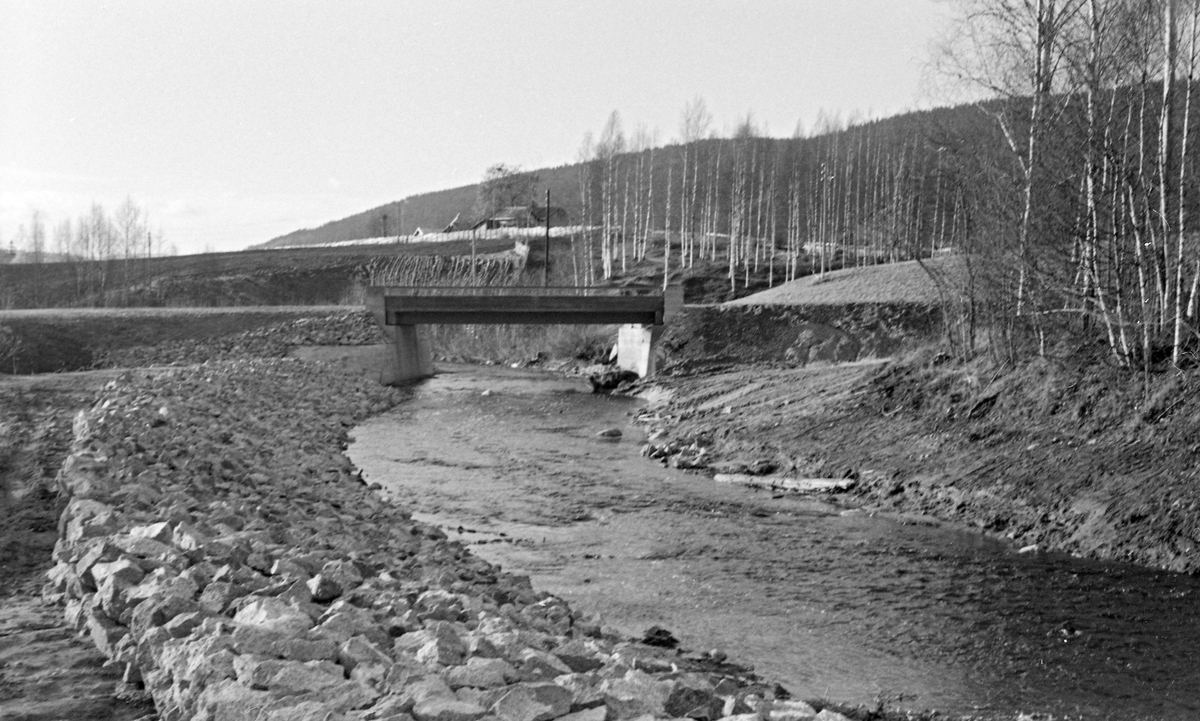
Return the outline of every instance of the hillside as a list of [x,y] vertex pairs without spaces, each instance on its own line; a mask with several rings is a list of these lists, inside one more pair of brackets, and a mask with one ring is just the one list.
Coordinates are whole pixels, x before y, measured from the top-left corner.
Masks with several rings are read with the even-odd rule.
[[[461,220],[471,219],[477,193],[477,185],[464,186],[412,196],[327,223],[317,228],[298,230],[251,247],[251,249],[267,249],[288,246],[300,246],[396,235],[412,235],[418,228],[427,233],[441,231],[457,218]],[[565,207],[574,219],[579,215],[579,188],[575,165],[536,170],[539,177],[538,192],[542,198],[548,186],[551,192],[553,205]]]
[[[994,120],[975,106],[959,106],[903,114],[808,138],[762,138],[754,128],[746,128],[735,138],[715,138],[620,154],[610,162],[619,197],[609,216],[622,226],[644,223],[661,230],[670,206],[670,227],[707,225],[707,232],[727,232],[732,222],[746,232],[771,233],[778,242],[789,232],[789,200],[834,191],[845,199],[837,217],[853,225],[830,232],[863,236],[900,235],[904,229],[895,227],[897,215],[907,222],[925,215],[924,230],[909,240],[923,248],[934,233],[948,234],[949,223],[944,217],[955,178],[983,156],[1003,155],[1002,142]],[[256,248],[317,244],[380,236],[390,234],[441,230],[457,217],[471,220],[478,187],[474,184],[404,198],[312,229],[302,229],[267,241]],[[573,222],[602,223],[601,178],[606,167],[600,159],[551,168],[527,169],[538,174],[537,198],[550,188],[552,204],[566,208]],[[757,198],[755,211],[735,209],[730,194],[747,191]],[[817,180],[822,168],[834,168],[842,179],[837,187],[822,188]],[[814,208],[800,207],[793,231],[809,227]],[[899,175],[905,191],[888,186]],[[893,207],[878,206],[887,197]],[[688,209],[681,212],[686,192]]]

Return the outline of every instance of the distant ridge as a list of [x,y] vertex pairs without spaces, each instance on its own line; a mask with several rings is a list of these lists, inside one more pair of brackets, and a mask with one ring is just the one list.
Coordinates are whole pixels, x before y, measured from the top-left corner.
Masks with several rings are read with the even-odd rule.
[[[821,160],[818,153],[827,153],[832,141],[835,153],[844,154],[857,147],[855,139],[869,130],[873,143],[883,144],[870,150],[877,161],[910,152],[918,139],[923,144],[924,172],[930,172],[935,149],[951,150],[963,163],[976,154],[990,155],[1006,153],[994,119],[973,104],[907,113],[861,124],[819,136],[795,139],[751,136],[757,152],[782,164],[798,162],[812,170]],[[476,220],[473,216],[478,184],[473,184],[415,195],[309,229],[298,230],[257,245],[250,249],[323,245],[356,239],[410,235],[419,228],[425,233],[441,232],[458,217],[460,221]],[[667,187],[673,188],[672,213],[679,213],[680,182],[685,168],[684,151],[709,157],[726,156],[717,183],[722,189],[716,202],[721,219],[717,227],[728,227],[727,189],[734,181],[731,143],[740,142],[730,138],[709,138],[686,145],[669,145],[622,156],[625,163],[653,165],[650,182],[639,190],[651,196],[653,224],[660,228],[667,209]],[[597,218],[583,219],[579,163],[549,168],[523,169],[538,174],[534,200],[542,204],[547,187],[551,191],[551,204],[567,209],[572,223],[597,224]],[[779,183],[775,192],[779,194],[775,213],[784,214],[786,183]],[[948,164],[942,181],[949,187],[954,181]],[[592,197],[598,197],[598,173],[593,173]],[[628,175],[616,178],[622,189]],[[623,223],[627,212],[621,209],[619,223]],[[787,224],[783,217],[776,231]]]
[[[477,183],[445,190],[435,191],[412,196],[327,223],[317,228],[298,230],[249,248],[258,249],[315,245],[326,245],[343,241],[412,234],[419,228],[424,233],[438,233],[451,224],[458,216],[460,220],[471,218],[477,195]],[[539,177],[536,201],[543,203],[545,190],[549,185],[553,205],[566,208],[572,218],[579,218],[580,208],[577,165],[535,170]]]

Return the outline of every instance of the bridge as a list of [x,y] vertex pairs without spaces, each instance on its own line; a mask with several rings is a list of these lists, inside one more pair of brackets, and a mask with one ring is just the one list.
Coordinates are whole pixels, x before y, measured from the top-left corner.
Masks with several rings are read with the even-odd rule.
[[425,325],[434,324],[622,324],[618,336],[618,366],[647,377],[654,373],[654,346],[667,322],[682,308],[682,287],[631,286],[615,288],[575,287],[464,287],[372,286],[367,289],[366,304],[384,333],[387,344],[380,380],[387,384],[401,383],[433,375],[432,352]]

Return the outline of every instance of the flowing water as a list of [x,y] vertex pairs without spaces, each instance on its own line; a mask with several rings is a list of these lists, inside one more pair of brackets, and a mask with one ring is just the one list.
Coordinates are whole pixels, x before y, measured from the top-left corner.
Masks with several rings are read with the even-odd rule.
[[[1012,720],[1019,712],[1088,719],[1200,719],[1200,578],[1048,554],[1019,554],[1009,545],[930,521],[876,516],[821,500],[719,484],[705,476],[672,470],[639,456],[642,432],[629,424],[639,401],[589,394],[586,382],[509,369],[458,367],[420,384],[410,402],[357,428],[349,454],[367,478],[494,564],[532,575],[535,586],[560,596],[626,634],[639,635],[652,624],[669,628],[689,650],[720,649],[791,691],[794,696]],[[615,440],[597,434],[616,427],[624,434]]]

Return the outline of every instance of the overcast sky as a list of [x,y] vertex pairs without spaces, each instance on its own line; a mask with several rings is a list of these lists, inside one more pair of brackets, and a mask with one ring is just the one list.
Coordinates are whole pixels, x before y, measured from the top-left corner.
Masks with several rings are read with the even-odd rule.
[[921,84],[931,41],[944,25],[945,4],[934,0],[555,0],[332,0],[320,2],[242,0],[94,2],[0,0],[0,243],[6,248],[34,207],[43,211],[51,225],[84,212],[96,201],[113,210],[128,195],[141,204],[181,252],[239,249],[298,228],[312,227],[404,196],[476,182],[490,164],[501,162],[532,168],[574,162],[586,131],[598,134],[612,110],[620,112],[627,135],[643,125],[665,143],[677,138],[681,109],[694,96],[703,96],[721,133],[748,115],[773,136],[790,136],[798,123],[811,128],[819,112],[882,117],[935,103]]

